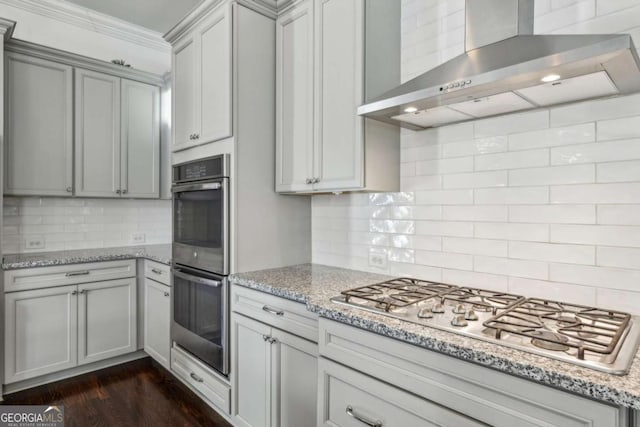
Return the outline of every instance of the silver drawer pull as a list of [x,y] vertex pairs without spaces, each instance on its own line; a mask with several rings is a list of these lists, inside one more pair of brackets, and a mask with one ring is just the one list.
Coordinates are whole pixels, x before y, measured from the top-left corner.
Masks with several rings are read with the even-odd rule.
[[69,272],[64,275],[67,277],[72,277],[76,276],[89,275],[90,273],[90,271],[77,271],[75,272]]
[[164,292],[164,296],[167,297],[171,296],[170,295],[170,293],[168,292]]
[[190,374],[191,378],[197,382],[202,383],[204,381],[203,378],[199,377],[199,376],[192,372]]
[[354,418],[364,424],[370,427],[383,427],[383,423],[377,420],[375,421],[371,421],[354,412],[353,407],[349,404],[346,408],[346,413],[350,416]]
[[266,305],[265,304],[262,308],[262,310],[275,315],[279,316],[283,316],[284,314],[284,312],[280,310],[274,309]]
[[152,272],[156,274],[160,275],[162,274],[162,270],[156,268],[152,268],[151,271]]

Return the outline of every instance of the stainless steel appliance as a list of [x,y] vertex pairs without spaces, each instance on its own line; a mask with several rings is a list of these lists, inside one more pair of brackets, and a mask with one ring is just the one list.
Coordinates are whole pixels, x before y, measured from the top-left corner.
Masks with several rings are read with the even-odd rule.
[[627,313],[517,295],[406,278],[397,278],[389,281],[344,291],[332,301],[411,322],[506,346],[598,370],[619,375],[627,373],[640,343],[640,319]]
[[229,341],[228,324],[229,297],[227,276],[229,272],[229,195],[228,156],[221,155],[174,166],[173,171],[173,285],[172,338],[174,342],[213,368],[225,375],[229,373]]

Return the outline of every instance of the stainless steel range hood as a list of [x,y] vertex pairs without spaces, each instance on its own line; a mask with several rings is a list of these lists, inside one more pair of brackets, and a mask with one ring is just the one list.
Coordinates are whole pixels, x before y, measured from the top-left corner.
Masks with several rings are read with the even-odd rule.
[[465,53],[411,80],[358,108],[358,115],[416,130],[524,110],[601,97],[640,92],[640,62],[630,34],[598,35],[533,35],[533,0],[466,0]]

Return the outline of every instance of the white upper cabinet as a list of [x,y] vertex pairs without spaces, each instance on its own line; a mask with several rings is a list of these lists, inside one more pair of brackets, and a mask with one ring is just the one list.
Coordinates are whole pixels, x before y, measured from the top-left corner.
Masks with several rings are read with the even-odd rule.
[[159,124],[160,106],[160,89],[156,86],[122,79],[121,84],[121,175],[120,180],[123,197],[142,198],[158,198],[160,194],[160,128]]
[[87,70],[77,69],[75,79],[75,127],[76,131],[75,146],[75,172],[76,194],[80,196],[99,197],[114,197],[120,194],[120,78]]
[[400,20],[399,3],[385,0],[309,0],[296,3],[279,16],[277,22],[277,77],[276,192],[395,191],[399,190],[399,128],[372,123],[357,115],[357,107],[371,97],[379,95],[399,84]]
[[310,0],[306,0],[294,9],[287,11],[278,18],[276,30],[277,54],[277,77],[276,88],[277,92],[276,103],[277,111],[276,136],[277,152],[276,165],[277,181],[276,186],[278,191],[287,192],[303,191],[307,188],[313,165],[313,122],[313,75],[314,71],[313,44],[313,6]]
[[75,84],[76,126],[75,161],[75,190],[77,196],[100,197],[159,198],[160,157],[159,124],[159,87],[119,78],[106,74],[76,68]]
[[5,194],[24,195],[69,196],[72,192],[73,152],[73,92],[72,67],[58,63],[11,52],[6,54],[6,121],[7,131],[5,149]]
[[175,43],[173,49],[173,113],[174,151],[230,137],[232,132],[232,5],[229,1],[221,5],[212,11],[192,30]]

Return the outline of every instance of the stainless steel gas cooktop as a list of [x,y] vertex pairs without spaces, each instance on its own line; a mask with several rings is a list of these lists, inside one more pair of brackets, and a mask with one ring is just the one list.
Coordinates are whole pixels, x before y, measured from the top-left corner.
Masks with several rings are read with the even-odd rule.
[[348,290],[335,297],[331,301],[418,324],[443,330],[537,354],[613,374],[622,375],[627,373],[640,343],[640,319],[627,313],[517,295],[406,278],[398,278],[389,281]]

